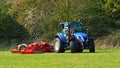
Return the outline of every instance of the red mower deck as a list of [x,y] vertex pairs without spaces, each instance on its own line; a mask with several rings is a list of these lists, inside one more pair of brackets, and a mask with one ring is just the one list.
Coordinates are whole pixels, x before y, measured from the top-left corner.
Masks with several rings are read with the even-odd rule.
[[37,54],[47,52],[52,52],[54,50],[52,45],[51,45],[46,42],[39,42],[37,43],[33,43],[28,45],[24,44],[21,44],[17,46],[13,49],[10,51],[13,53],[28,54]]

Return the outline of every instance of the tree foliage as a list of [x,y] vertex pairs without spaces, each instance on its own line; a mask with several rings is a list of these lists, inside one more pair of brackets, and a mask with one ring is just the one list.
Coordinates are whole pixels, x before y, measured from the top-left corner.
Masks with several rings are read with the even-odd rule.
[[105,1],[106,2],[102,5],[102,9],[105,13],[106,14],[115,21],[115,22],[119,27],[120,25],[120,0],[109,0]]
[[26,30],[23,26],[18,24],[15,19],[14,19],[7,13],[10,7],[10,4],[5,1],[6,0],[1,0],[0,3],[1,4],[0,9],[0,39],[22,39],[28,35],[27,31]]

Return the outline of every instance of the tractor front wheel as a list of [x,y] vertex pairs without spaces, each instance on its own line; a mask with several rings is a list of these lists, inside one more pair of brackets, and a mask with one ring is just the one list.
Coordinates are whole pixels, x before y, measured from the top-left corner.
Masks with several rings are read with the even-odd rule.
[[71,53],[83,52],[81,51],[83,51],[82,46],[73,41],[70,41],[70,45]]
[[75,42],[74,41],[70,41],[70,45],[71,53],[76,53],[77,51],[77,47],[75,46]]
[[54,51],[57,53],[64,53],[65,51],[64,47],[65,47],[64,43],[58,38],[55,39],[54,47]]
[[90,39],[89,44],[89,52],[95,52],[95,47],[94,40],[92,39]]

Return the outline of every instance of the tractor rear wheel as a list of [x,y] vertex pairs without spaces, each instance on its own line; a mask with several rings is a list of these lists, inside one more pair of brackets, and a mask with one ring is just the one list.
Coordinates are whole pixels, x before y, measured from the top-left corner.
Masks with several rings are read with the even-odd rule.
[[90,39],[89,44],[89,52],[95,52],[95,47],[94,40],[92,39]]
[[64,53],[65,51],[64,47],[65,49],[65,44],[58,38],[55,39],[54,47],[54,51],[57,53]]
[[82,46],[78,44],[73,41],[70,41],[70,45],[71,53],[83,52],[81,51],[83,51]]

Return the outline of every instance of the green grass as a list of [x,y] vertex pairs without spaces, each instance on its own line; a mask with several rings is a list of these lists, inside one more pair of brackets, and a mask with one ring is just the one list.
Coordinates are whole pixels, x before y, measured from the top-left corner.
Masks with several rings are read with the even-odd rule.
[[96,53],[89,53],[86,51],[82,52],[84,53],[79,53],[71,54],[69,51],[65,53],[52,53],[36,54],[32,54],[28,55],[22,54],[12,54],[8,51],[0,51],[0,68],[119,68],[120,64],[120,50],[96,50]]

